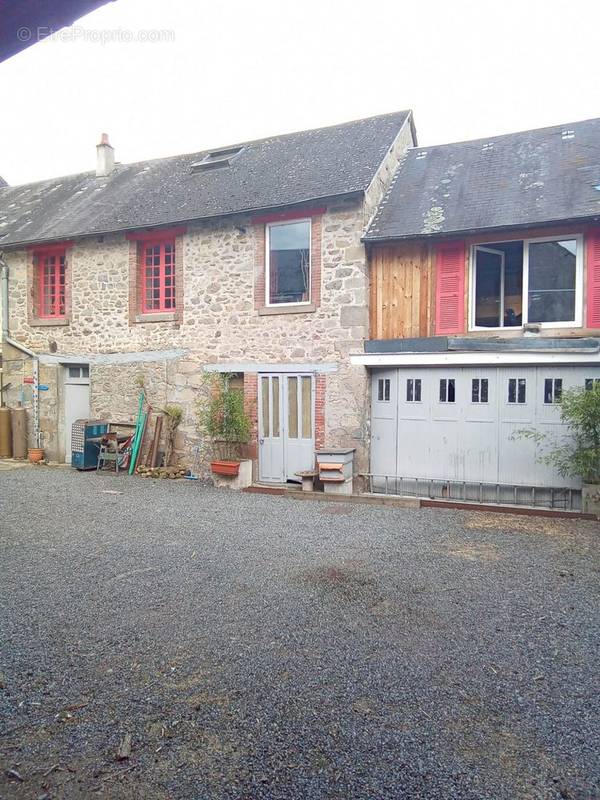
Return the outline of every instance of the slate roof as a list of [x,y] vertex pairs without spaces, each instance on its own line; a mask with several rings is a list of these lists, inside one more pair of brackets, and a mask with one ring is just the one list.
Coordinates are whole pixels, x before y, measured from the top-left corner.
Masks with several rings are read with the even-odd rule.
[[411,148],[397,170],[392,184],[364,238],[368,241],[389,240],[503,228],[600,217],[600,118],[585,121],[476,140],[430,147]]
[[412,119],[408,110],[329,127],[272,137],[227,147],[243,146],[242,152],[226,167],[191,173],[191,165],[215,150],[117,166],[109,177],[97,178],[94,171],[20,186],[0,188],[0,248],[17,244],[68,239],[78,236],[178,223],[244,212],[269,209],[365,191],[403,124]]

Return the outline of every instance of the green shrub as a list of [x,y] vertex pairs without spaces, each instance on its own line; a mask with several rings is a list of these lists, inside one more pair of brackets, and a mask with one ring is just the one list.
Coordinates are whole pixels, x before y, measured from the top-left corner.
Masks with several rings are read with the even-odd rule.
[[559,401],[561,421],[567,425],[570,435],[569,440],[563,443],[556,443],[547,435],[536,431],[526,430],[516,431],[516,436],[533,439],[541,444],[545,452],[539,457],[540,461],[553,465],[563,477],[581,477],[584,483],[600,484],[600,384],[595,384],[591,389],[577,388],[565,390]]
[[251,422],[245,410],[243,390],[231,386],[232,375],[225,373],[209,373],[206,379],[206,395],[197,401],[196,408],[199,429],[203,436],[211,440],[214,459],[240,460],[242,446],[249,441]]

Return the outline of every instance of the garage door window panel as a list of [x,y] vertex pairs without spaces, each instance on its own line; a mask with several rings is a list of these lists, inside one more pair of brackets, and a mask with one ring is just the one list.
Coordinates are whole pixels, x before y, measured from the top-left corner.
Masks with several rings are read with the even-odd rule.
[[471,274],[471,329],[490,329],[519,328],[526,323],[537,323],[551,327],[581,326],[582,309],[582,274],[583,270],[582,241],[580,235],[571,237],[539,239],[494,243],[473,247]]
[[455,385],[455,378],[445,379],[440,379],[439,392],[439,399],[441,403],[454,403],[456,398]]
[[558,378],[553,379],[547,377],[544,381],[544,404],[552,404],[557,403],[560,401],[562,394],[562,379]]
[[485,404],[488,403],[489,392],[488,379],[486,378],[482,379],[476,378],[472,380],[472,388],[471,399],[473,403],[481,403]]
[[508,383],[508,404],[526,404],[526,379],[522,378],[509,378]]
[[390,402],[390,379],[387,378],[383,379],[378,379],[378,402]]
[[412,379],[407,379],[406,386],[406,402],[421,402],[421,379],[414,379],[410,378]]

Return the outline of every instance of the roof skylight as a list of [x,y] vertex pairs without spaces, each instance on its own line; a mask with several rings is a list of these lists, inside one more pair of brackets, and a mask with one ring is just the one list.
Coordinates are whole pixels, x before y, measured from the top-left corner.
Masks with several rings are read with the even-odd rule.
[[244,148],[242,147],[234,147],[210,152],[200,161],[192,163],[191,168],[191,172],[198,172],[218,168],[230,166],[233,160],[238,157]]

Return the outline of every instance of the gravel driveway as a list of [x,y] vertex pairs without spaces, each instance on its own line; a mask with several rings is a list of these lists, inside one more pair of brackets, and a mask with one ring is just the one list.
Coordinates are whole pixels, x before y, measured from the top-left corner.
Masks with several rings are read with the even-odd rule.
[[186,481],[156,481],[33,466],[0,474],[1,755],[0,798],[138,798],[142,800],[226,798],[449,798],[498,800],[600,797],[598,742],[599,528],[595,523],[460,512],[304,502],[269,496],[233,494]]

